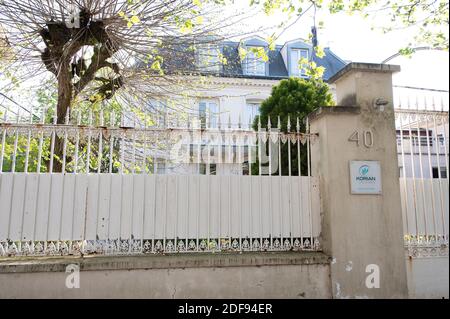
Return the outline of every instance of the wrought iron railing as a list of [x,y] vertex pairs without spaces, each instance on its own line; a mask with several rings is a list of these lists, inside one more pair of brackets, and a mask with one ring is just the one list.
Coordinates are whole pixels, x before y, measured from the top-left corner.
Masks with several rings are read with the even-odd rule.
[[405,245],[408,249],[408,254],[412,256],[448,254],[449,224],[449,181],[448,177],[449,169],[449,141],[448,136],[449,132],[448,111],[439,111],[399,106],[396,110],[397,142],[401,192],[405,240]]
[[18,255],[107,254],[243,251],[319,250],[320,212],[318,180],[310,174],[310,144],[316,142],[317,136],[309,133],[308,127],[297,118],[293,124],[289,118],[284,133],[278,118],[276,128],[258,123],[256,131],[227,123],[214,128],[202,128],[195,122],[184,127],[164,128],[146,126],[144,121],[132,128],[117,124],[112,113],[108,124],[100,113],[95,124],[91,113],[86,124],[81,121],[81,115],[67,116],[65,124],[16,118],[12,123],[5,118],[0,125],[0,256]]
[[155,126],[147,126],[140,121],[139,125],[125,126],[123,116],[119,126],[116,122],[114,113],[110,113],[110,123],[106,123],[101,112],[94,125],[91,112],[87,124],[81,122],[81,115],[74,116],[75,120],[68,115],[64,124],[56,124],[56,120],[34,122],[33,118],[24,120],[17,116],[13,123],[5,117],[0,123],[0,172],[9,172],[120,173],[139,173],[216,174],[306,176],[310,176],[310,144],[318,137],[308,132],[308,128],[297,118],[293,124],[289,118],[283,133],[279,118],[276,126],[272,126],[270,120],[263,126],[260,122],[256,130],[252,130],[250,124],[245,127],[240,124],[234,125],[227,123],[213,127],[202,128],[199,122],[194,121],[183,127],[160,128]]

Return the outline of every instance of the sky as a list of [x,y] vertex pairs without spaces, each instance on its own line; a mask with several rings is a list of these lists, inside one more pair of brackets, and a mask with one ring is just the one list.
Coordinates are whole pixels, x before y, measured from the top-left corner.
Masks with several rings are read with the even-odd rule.
[[[414,36],[414,29],[402,29],[385,34],[378,28],[384,21],[384,17],[379,16],[374,19],[365,19],[358,15],[350,16],[344,13],[332,15],[324,11],[318,11],[316,15],[316,22],[323,21],[324,27],[318,31],[319,44],[324,47],[330,47],[335,54],[347,61],[379,63],[396,53],[400,48],[405,47]],[[388,62],[400,65],[402,71],[394,76],[394,85],[410,86],[444,90],[449,90],[449,52],[435,51],[418,51],[412,58],[398,57]],[[256,12],[254,7],[253,10],[257,14],[244,22],[249,26],[241,25],[233,26],[238,30],[261,30],[258,34],[264,37],[268,37],[274,33],[279,35],[281,31],[277,26],[287,19],[285,15],[279,13],[268,16],[261,12]],[[307,38],[313,24],[313,12],[311,9],[295,23],[285,30],[277,40],[277,44],[282,44],[287,41],[298,38]],[[248,1],[236,1],[235,5],[228,10],[249,10],[247,6]],[[403,89],[396,89],[400,95],[423,95],[424,91],[415,91]],[[433,96],[444,97],[446,107],[448,110],[448,93],[433,93]]]
[[[324,27],[318,31],[319,44],[323,47],[328,47],[341,58],[348,61],[361,62],[380,63],[397,52],[401,48],[407,46],[414,37],[415,29],[405,29],[397,30],[384,34],[379,27],[385,22],[382,16],[366,19],[358,15],[350,16],[344,13],[334,14],[334,15],[324,12],[316,12],[316,22],[323,21]],[[449,53],[441,51],[417,51],[410,59],[402,56],[392,59],[388,63],[401,65],[401,72],[393,76],[394,85],[409,86],[445,90],[449,90]],[[276,43],[281,45],[286,41],[298,38],[307,38],[313,24],[313,15],[311,10],[281,34]],[[283,21],[285,17],[279,14],[267,17],[264,13],[259,13],[252,22],[256,25],[264,26],[269,23],[275,25]],[[281,32],[276,28],[262,32],[265,36],[269,36],[272,32]],[[446,100],[445,104],[448,108],[448,93],[444,95]],[[401,94],[412,93],[405,90],[401,90]],[[424,93],[416,90],[413,94],[419,94]],[[441,93],[436,93],[440,99]]]

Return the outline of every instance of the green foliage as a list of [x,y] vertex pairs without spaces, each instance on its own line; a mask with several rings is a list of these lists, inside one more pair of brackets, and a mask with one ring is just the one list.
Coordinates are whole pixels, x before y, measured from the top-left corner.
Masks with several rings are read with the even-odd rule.
[[[271,128],[277,128],[279,118],[282,132],[288,132],[288,120],[290,120],[291,127],[290,132],[296,131],[297,118],[299,118],[300,132],[305,132],[305,125],[304,120],[306,116],[320,107],[329,106],[333,106],[334,102],[328,87],[322,80],[308,80],[296,78],[290,78],[281,81],[278,85],[272,88],[271,96],[261,104],[259,118],[256,118],[253,124],[253,129],[258,130],[259,120],[262,128],[266,128],[270,117]],[[288,166],[288,143],[281,145],[281,171],[282,175],[288,175],[289,171]],[[291,145],[291,175],[298,175],[298,150],[296,145]],[[300,146],[301,160],[301,168],[303,176],[307,174],[306,155],[307,153],[306,144]],[[256,164],[252,164],[252,174],[258,175],[258,159]]]
[[[3,164],[2,172],[11,172],[13,163],[15,161],[15,172],[24,172],[27,159],[26,151],[28,143],[28,137],[25,135],[18,135],[17,142],[17,147],[14,152],[15,138],[15,134],[6,137],[5,142]],[[51,135],[44,135],[42,139],[41,155],[39,158],[39,149],[40,137],[38,133],[30,137],[29,146],[27,172],[38,172],[38,162],[40,157],[40,173],[48,172],[51,155],[50,147],[52,138]],[[81,136],[78,142],[78,155],[77,172],[86,172],[88,141],[86,136]],[[75,172],[75,157],[76,139],[70,136],[66,142],[66,167],[65,172]],[[98,136],[93,136],[91,139],[89,163],[89,172],[97,172],[99,159]],[[101,163],[100,172],[109,172],[110,152],[111,144],[109,138],[104,137],[101,156]],[[112,171],[117,172],[120,166],[119,157],[119,152],[120,146],[116,139],[112,145],[113,149],[112,154],[112,160],[113,162]],[[56,154],[53,154],[53,168],[58,164],[62,166],[62,158]],[[2,146],[0,139],[0,149]]]
[[[297,78],[291,78],[280,81],[280,83],[272,88],[271,96],[262,103],[260,109],[260,118],[262,127],[266,127],[270,116],[272,127],[276,127],[276,122],[279,115],[281,122],[281,128],[283,132],[287,132],[287,121],[289,116],[291,121],[292,127],[295,128],[295,122],[297,117],[303,119],[310,113],[322,106],[330,106],[335,105],[327,84],[320,80],[308,80]],[[257,130],[258,122],[258,117],[253,124],[253,128]]]
[[[37,172],[39,157],[39,146],[40,134],[33,134],[28,142],[28,136],[23,134],[17,135],[17,148],[14,147],[16,138],[15,134],[6,136],[5,140],[3,164],[3,172],[8,172],[12,171],[13,162],[15,162],[15,172],[24,172],[27,158],[26,150],[29,144],[28,159],[28,172]],[[116,114],[112,125],[116,127],[120,125],[120,115],[122,112],[122,105],[114,98],[108,101],[97,101],[93,103],[90,101],[78,101],[71,111],[72,117],[69,123],[76,124],[80,118],[80,124],[85,125],[89,125],[89,113],[92,112],[92,125],[96,126],[100,124],[100,113],[103,113],[104,122],[104,126],[111,126],[112,113]],[[44,110],[45,123],[52,123],[56,111],[57,95],[56,89],[51,86],[45,85],[37,90],[36,95],[38,105],[38,109],[33,111],[40,116]],[[49,165],[51,154],[50,150],[51,142],[51,135],[43,135],[42,140],[40,170],[41,173],[47,172]],[[81,136],[78,142],[78,172],[86,172],[86,168],[88,141],[86,136]],[[67,139],[66,146],[66,172],[74,172],[76,140],[73,136]],[[93,136],[91,140],[89,163],[89,172],[97,171],[98,167],[99,152],[98,143],[98,136]],[[100,172],[109,172],[110,150],[111,144],[109,138],[103,136],[102,157]],[[112,145],[113,149],[112,154],[113,168],[113,172],[117,172],[120,166],[119,159],[119,144],[117,140]],[[62,158],[57,154],[53,154],[54,167],[58,164],[62,165]],[[143,115],[133,108],[132,112],[136,112],[138,119]],[[2,142],[0,138],[0,149],[2,146]]]
[[[19,135],[17,141],[17,148],[15,154],[14,151],[15,136],[10,136],[6,137],[4,151],[3,167],[2,172],[8,172],[12,171],[12,165],[15,158],[15,172],[24,172],[26,160],[26,148],[28,141],[27,136]],[[37,138],[30,138],[30,145],[28,157],[28,172],[37,172],[38,160],[38,151],[39,143]],[[41,172],[47,172],[47,169],[45,165],[45,161],[49,161],[50,155],[49,149],[50,143],[50,139],[43,140],[41,158]],[[0,140],[0,148],[2,146]]]
[[383,32],[389,32],[396,29],[414,27],[417,31],[416,35],[408,47],[399,52],[411,52],[406,49],[419,45],[428,45],[435,49],[445,50],[448,51],[449,47],[449,33],[448,29],[449,19],[449,2],[445,0],[437,0],[433,1],[427,0],[353,0],[349,1],[345,0],[251,0],[250,5],[260,5],[266,14],[272,14],[277,11],[286,12],[291,15],[296,14],[300,14],[312,6],[317,10],[327,10],[330,14],[344,13],[349,15],[360,14],[366,18],[378,16],[382,16],[387,18],[388,22],[383,28]]

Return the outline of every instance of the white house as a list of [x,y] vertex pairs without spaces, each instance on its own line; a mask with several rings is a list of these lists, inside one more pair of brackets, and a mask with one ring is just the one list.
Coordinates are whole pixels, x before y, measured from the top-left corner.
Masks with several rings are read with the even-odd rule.
[[[300,59],[305,58],[325,68],[324,79],[326,81],[347,63],[334,54],[330,48],[324,48],[325,56],[321,59],[314,54],[312,46],[301,39],[297,39],[275,46],[274,50],[269,50],[269,45],[263,38],[256,36],[245,38],[238,42],[226,41],[213,47],[208,46],[193,53],[186,49],[180,57],[167,57],[162,68],[178,70],[182,69],[195,70],[200,73],[208,76],[208,82],[212,89],[198,93],[197,97],[184,99],[180,102],[180,98],[156,98],[149,101],[149,108],[160,110],[156,125],[158,127],[185,127],[196,118],[202,128],[214,129],[227,126],[230,122],[233,128],[239,128],[243,130],[251,130],[251,124],[259,112],[259,108],[262,101],[269,97],[273,86],[281,80],[292,76],[306,78],[306,74],[298,68]],[[178,165],[169,165],[161,154],[155,154],[156,171],[162,173],[179,172],[198,173],[209,173],[213,174],[230,173],[242,174],[241,165],[227,164],[219,164],[206,167],[200,164]],[[257,50],[264,49],[268,57],[267,62],[256,55],[252,49]],[[240,52],[243,48],[247,53],[245,58],[241,61]],[[170,107],[171,103],[183,104],[182,112],[179,107]],[[243,161],[247,158],[247,150],[243,150]],[[195,152],[196,147],[191,146]],[[185,55],[190,56],[185,60]],[[238,152],[235,148],[234,153]]]
[[[182,98],[168,94],[166,98],[159,97],[149,101],[148,109],[159,110],[155,127],[166,128],[188,127],[196,119],[199,126],[211,130],[227,127],[251,132],[254,118],[258,115],[261,103],[270,96],[272,88],[282,79],[290,77],[308,78],[299,68],[299,59],[306,58],[325,68],[324,82],[346,65],[345,61],[332,52],[330,48],[325,48],[325,57],[319,58],[315,55],[311,45],[300,39],[291,40],[270,50],[267,42],[261,37],[253,36],[236,42],[228,41],[213,45],[206,45],[196,51],[182,50],[179,56],[166,58],[164,68],[180,71],[185,69],[206,75],[208,84],[189,98]],[[399,176],[431,178],[446,178],[448,169],[448,123],[435,126],[431,120],[418,122],[411,117],[404,118],[403,123],[397,118],[396,126],[397,130],[399,169]],[[153,153],[156,164],[154,170],[160,173],[243,174],[242,164],[212,164],[208,166],[200,163],[192,164],[169,164],[167,150]],[[417,93],[401,88],[394,88],[395,100],[416,99]],[[256,56],[250,48],[266,50],[268,58],[266,62]],[[198,149],[196,141],[189,146],[193,157],[197,157]],[[243,148],[242,161],[248,160],[248,148]],[[239,50],[244,48],[247,54],[242,61]],[[236,159],[239,151],[235,147],[232,151]],[[226,145],[222,144],[222,153],[226,153]],[[412,137],[412,153],[409,139],[410,133]],[[334,94],[334,87],[330,85],[330,89]],[[421,134],[419,145],[418,134]]]

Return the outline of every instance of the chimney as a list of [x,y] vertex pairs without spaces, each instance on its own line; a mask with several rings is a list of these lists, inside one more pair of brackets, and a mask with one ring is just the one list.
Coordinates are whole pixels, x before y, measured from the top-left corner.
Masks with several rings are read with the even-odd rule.
[[315,26],[313,26],[311,27],[312,39],[312,44],[314,48],[317,47],[318,43],[317,34],[317,30]]

